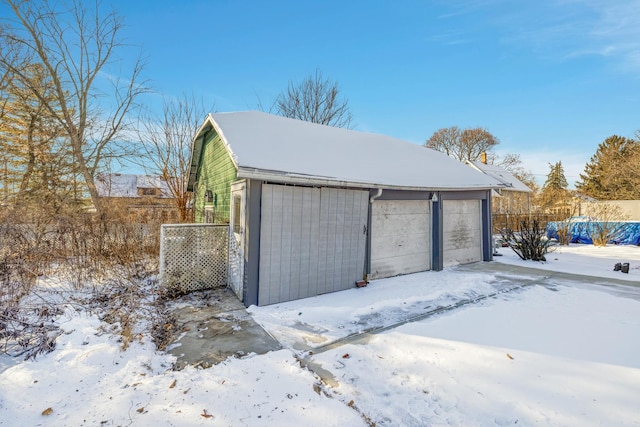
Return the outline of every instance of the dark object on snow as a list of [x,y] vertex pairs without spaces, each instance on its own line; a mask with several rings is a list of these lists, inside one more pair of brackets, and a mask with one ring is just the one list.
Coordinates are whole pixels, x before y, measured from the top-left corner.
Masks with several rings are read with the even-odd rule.
[[622,273],[628,273],[629,271],[629,263],[623,263],[621,269]]
[[614,266],[613,272],[614,271],[620,271],[622,267],[622,264],[620,263],[616,263]]

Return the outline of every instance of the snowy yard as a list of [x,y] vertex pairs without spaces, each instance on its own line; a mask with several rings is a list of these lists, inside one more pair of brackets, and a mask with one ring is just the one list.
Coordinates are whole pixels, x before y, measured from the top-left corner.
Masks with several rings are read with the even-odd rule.
[[[23,363],[0,356],[0,425],[209,425],[214,426],[299,425],[433,425],[537,425],[582,426],[595,425],[640,426],[640,291],[640,247],[570,246],[549,254],[547,263],[522,262],[506,248],[497,263],[549,269],[549,273],[535,274],[492,272],[492,264],[481,264],[479,269],[461,267],[439,272],[428,272],[372,282],[368,287],[249,310],[287,349],[260,356],[231,359],[209,369],[170,370],[172,358],[155,350],[146,336],[123,352],[114,336],[99,332],[99,320],[70,310],[58,320],[64,331],[54,352]],[[554,270],[602,278],[573,281],[564,276],[554,276]],[[612,271],[614,262],[631,262],[630,274]],[[318,375],[299,366],[302,358],[328,382],[321,385]]]

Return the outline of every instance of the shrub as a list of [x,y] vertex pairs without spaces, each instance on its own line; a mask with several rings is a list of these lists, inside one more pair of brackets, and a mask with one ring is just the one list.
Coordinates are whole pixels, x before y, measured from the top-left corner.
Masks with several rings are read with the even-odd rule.
[[[101,218],[87,213],[79,207],[67,206],[51,209],[46,206],[11,206],[0,213],[0,352],[16,356],[31,358],[55,348],[55,340],[61,332],[54,321],[65,307],[94,309],[106,321],[119,323],[124,346],[128,345],[139,322],[145,323],[147,328],[153,328],[148,322],[156,319],[163,324],[171,324],[161,304],[153,304],[157,296],[157,284],[150,276],[157,274],[160,224],[132,223],[128,217],[113,215]],[[42,276],[54,276],[61,280],[55,289],[37,288],[37,299],[32,291]],[[97,303],[103,305],[99,311],[96,307]]]
[[546,261],[545,255],[548,251],[550,241],[546,239],[546,230],[541,225],[540,221],[536,219],[531,220],[525,219],[520,222],[518,232],[510,228],[506,228],[502,233],[502,239],[522,260]]
[[624,223],[620,222],[628,219],[628,215],[624,214],[620,206],[607,202],[592,202],[587,207],[587,213],[590,219],[590,225],[589,229],[594,246],[604,246],[611,241],[619,238],[623,230]]

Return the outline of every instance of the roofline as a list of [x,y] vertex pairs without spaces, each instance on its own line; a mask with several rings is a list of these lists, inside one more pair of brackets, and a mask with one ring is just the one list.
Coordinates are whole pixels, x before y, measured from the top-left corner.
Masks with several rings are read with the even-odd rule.
[[[236,157],[233,153],[227,140],[222,130],[213,117],[211,113],[208,113],[203,123],[199,128],[195,135],[192,142],[189,177],[187,187],[187,191],[193,192],[195,188],[196,179],[202,156],[202,149],[205,141],[205,134],[200,137],[203,132],[207,132],[213,129],[221,139],[237,171],[238,169],[238,163]],[[197,154],[197,159],[194,159],[194,154]]]
[[202,145],[204,141],[204,137],[199,141],[200,134],[204,132],[206,127],[211,119],[210,117],[210,113],[208,113],[203,122],[196,132],[192,140],[191,152],[189,161],[190,167],[188,180],[187,187],[187,192],[193,192],[195,187],[196,177],[200,162],[201,158],[201,153]]
[[[238,160],[231,149],[230,145],[220,127],[215,120],[212,113],[208,113],[195,135],[192,142],[189,177],[186,191],[194,192],[198,172],[202,158],[202,150],[205,140],[206,132],[214,130],[221,139],[236,169],[238,179],[244,178],[265,181],[307,185],[338,186],[360,188],[379,188],[403,190],[430,191],[457,191],[503,189],[508,188],[508,184],[502,183],[492,176],[489,177],[495,181],[495,185],[444,187],[410,186],[392,185],[382,183],[360,182],[347,181],[332,177],[317,176],[266,170],[248,167],[242,167],[238,165]],[[483,171],[478,172],[488,175]]]
[[502,190],[524,193],[530,193],[534,192],[526,184],[519,180],[518,177],[513,174],[513,172],[501,167],[504,171],[510,173],[515,179],[526,187],[526,190],[520,189],[516,189],[513,183],[507,182],[502,179],[491,174],[476,165],[474,161],[466,160],[465,159],[465,163],[474,169],[506,185],[501,188]]
[[373,188],[380,188],[396,190],[437,191],[453,191],[488,190],[504,188],[502,185],[488,186],[449,187],[403,186],[376,183],[347,181],[334,178],[298,174],[286,173],[278,171],[270,171],[254,168],[238,167],[237,179],[253,179],[261,181],[265,181],[289,184],[310,185],[341,187],[364,188],[368,189]]
[[486,173],[475,165],[475,163],[469,160],[465,160],[464,163],[470,166],[474,169],[478,171],[486,174]]

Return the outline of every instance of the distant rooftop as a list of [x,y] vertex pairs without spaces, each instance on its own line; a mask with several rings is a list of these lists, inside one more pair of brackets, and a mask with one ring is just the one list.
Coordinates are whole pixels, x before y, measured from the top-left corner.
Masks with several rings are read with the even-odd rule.
[[110,197],[137,198],[141,197],[139,189],[157,189],[158,193],[155,197],[166,198],[171,198],[172,196],[167,183],[159,176],[127,174],[117,174],[101,174],[96,180],[96,186],[100,197]]
[[511,191],[526,192],[533,192],[530,188],[522,182],[510,172],[502,167],[496,165],[483,163],[479,161],[468,161],[467,163],[471,165],[474,168],[492,177],[504,185],[503,189]]

